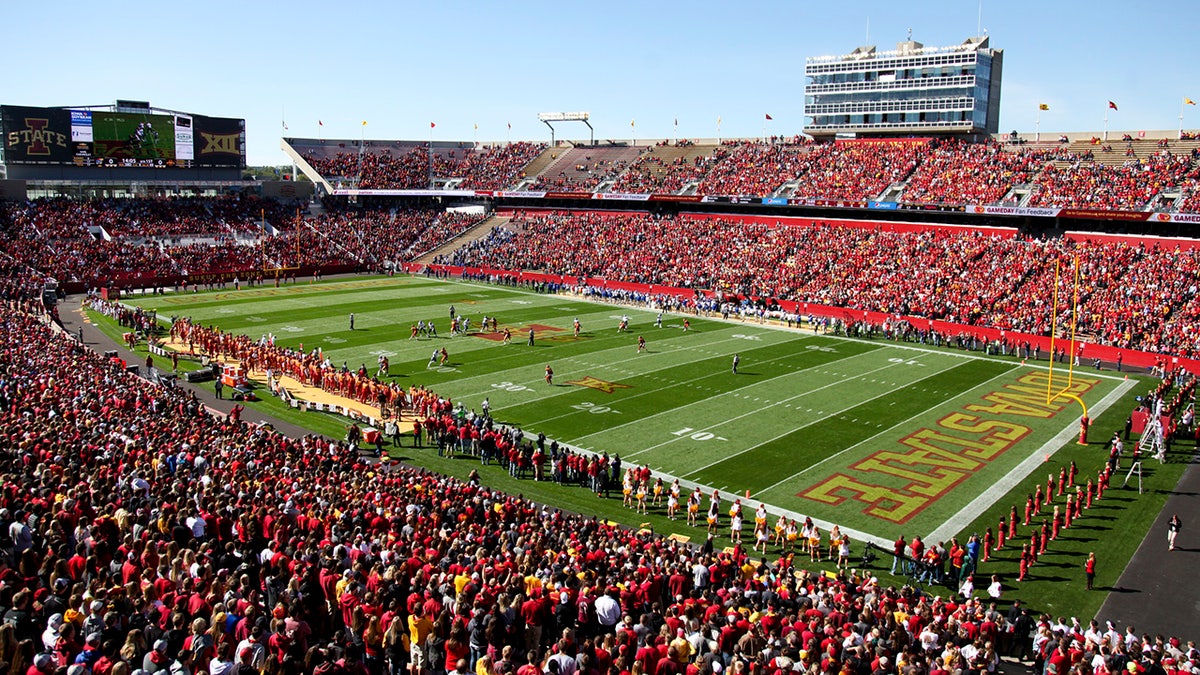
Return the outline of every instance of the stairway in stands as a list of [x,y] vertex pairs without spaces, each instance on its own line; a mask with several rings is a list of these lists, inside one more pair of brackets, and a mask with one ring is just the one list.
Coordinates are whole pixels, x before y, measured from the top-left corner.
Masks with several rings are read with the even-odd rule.
[[512,218],[505,216],[493,215],[484,219],[455,238],[445,243],[441,246],[417,258],[414,262],[422,264],[429,264],[440,255],[451,253],[461,247],[474,241],[487,237],[493,229],[508,224]]

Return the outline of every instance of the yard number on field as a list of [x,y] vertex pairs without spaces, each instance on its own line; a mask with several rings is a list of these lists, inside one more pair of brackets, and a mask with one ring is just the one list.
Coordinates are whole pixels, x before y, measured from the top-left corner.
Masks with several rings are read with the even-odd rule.
[[594,404],[590,402],[582,402],[571,406],[574,409],[584,411],[593,414],[599,414],[610,413],[619,414],[621,413],[607,406]]
[[531,389],[524,385],[517,384],[507,381],[492,384],[491,387],[502,390],[512,392],[531,391]]
[[888,362],[893,363],[916,366],[924,367],[925,364],[923,364],[914,360],[907,360],[902,358],[894,357],[888,359]]
[[740,339],[753,341],[757,341],[761,340],[760,336],[743,334],[737,333],[739,334],[732,334],[730,337],[733,339]]
[[704,431],[696,431],[692,428],[686,427],[671,434],[678,437],[686,437],[698,441],[706,441],[714,439],[727,442],[727,438],[716,436],[712,433]]

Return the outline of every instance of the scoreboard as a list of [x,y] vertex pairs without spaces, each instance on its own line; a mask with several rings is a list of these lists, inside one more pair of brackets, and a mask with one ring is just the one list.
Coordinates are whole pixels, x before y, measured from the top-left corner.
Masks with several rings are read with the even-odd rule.
[[0,127],[3,131],[5,162],[10,164],[65,165],[112,168],[125,167],[154,168],[228,167],[245,167],[245,122],[241,119],[211,117],[177,113],[115,112],[59,108],[41,108],[0,105]]

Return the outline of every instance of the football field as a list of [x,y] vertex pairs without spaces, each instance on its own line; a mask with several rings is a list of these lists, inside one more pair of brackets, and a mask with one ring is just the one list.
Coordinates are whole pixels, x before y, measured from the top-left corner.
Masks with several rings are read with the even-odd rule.
[[[808,516],[879,544],[902,534],[954,535],[1077,434],[1080,406],[1063,398],[1046,404],[1047,367],[957,350],[878,340],[854,340],[769,324],[690,317],[690,330],[683,330],[683,315],[666,314],[657,328],[657,312],[502,287],[399,276],[147,298],[132,303],[255,338],[271,332],[281,346],[321,347],[336,365],[373,370],[380,354],[390,358],[392,378],[405,386],[422,385],[478,411],[486,397],[495,419],[578,449],[620,455],[625,465],[644,465],[687,486],[765,502],[773,511]],[[1135,384],[1120,376],[1086,370],[1075,373],[1071,391],[1082,398],[1094,419]],[[477,328],[483,316],[494,317],[513,334],[511,344]],[[450,337],[450,307],[473,322],[470,335]],[[439,337],[410,339],[410,327],[419,320],[436,322]],[[445,347],[449,364],[429,367],[431,352]],[[1065,369],[1055,370],[1055,391],[1067,386]],[[543,379],[547,364],[554,370],[553,384]],[[638,351],[638,336],[645,337],[646,350]],[[627,314],[628,332],[617,331]]]

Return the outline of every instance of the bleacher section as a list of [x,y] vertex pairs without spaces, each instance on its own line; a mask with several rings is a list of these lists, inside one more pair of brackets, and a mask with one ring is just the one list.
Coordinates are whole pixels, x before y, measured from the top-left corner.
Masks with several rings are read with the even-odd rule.
[[471,143],[434,142],[431,165],[428,142],[402,141],[340,141],[285,138],[285,147],[304,172],[331,191],[341,188],[408,190],[512,190],[551,192],[763,197],[854,202],[887,201],[910,205],[981,206],[1174,211],[1197,208],[1194,184],[1200,140],[1134,139],[1100,143],[1084,138],[1026,143],[992,142],[977,144],[941,139],[869,139],[817,144],[797,138],[784,141],[734,140],[717,145],[687,142],[643,147],[621,144],[549,147],[525,142],[474,148]]
[[608,146],[576,147],[568,149],[559,149],[558,156],[553,158],[553,162],[526,187],[530,190],[581,192],[591,192],[603,182],[615,179],[649,148],[634,146],[612,145]]
[[617,193],[660,194],[677,194],[690,184],[699,183],[716,161],[714,154],[719,146],[682,144],[678,145],[656,145],[648,152],[640,156],[633,166],[623,173],[607,191]]
[[472,189],[493,190],[510,188],[523,177],[523,169],[544,150],[545,145],[525,142],[477,147],[471,142],[432,142],[432,163],[429,142],[408,141],[284,139],[285,150],[305,173],[331,190],[343,187],[354,187],[362,189]]

